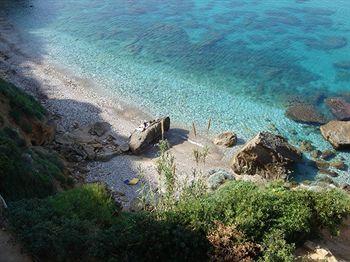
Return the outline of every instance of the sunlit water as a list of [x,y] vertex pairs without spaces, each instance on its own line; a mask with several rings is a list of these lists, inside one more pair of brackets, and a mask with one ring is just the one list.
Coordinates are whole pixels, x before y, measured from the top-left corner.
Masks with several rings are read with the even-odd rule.
[[[203,128],[211,118],[214,131],[233,130],[244,139],[249,139],[259,131],[266,130],[280,133],[297,146],[301,140],[309,140],[320,150],[332,148],[321,136],[318,127],[297,123],[285,117],[285,110],[292,101],[312,103],[327,117],[331,116],[323,100],[328,97],[339,96],[350,99],[350,62],[348,69],[336,67],[334,63],[341,61],[350,61],[350,2],[346,0],[265,0],[128,0],[36,0],[10,1],[0,0],[1,14],[5,15],[23,31],[33,46],[33,50],[38,49],[50,59],[69,68],[79,75],[92,79],[107,91],[112,92],[115,96],[155,115],[169,114],[174,121],[188,127],[192,121]],[[350,182],[349,173],[343,171],[338,181]],[[349,162],[349,153],[340,153],[337,158],[343,157]]]

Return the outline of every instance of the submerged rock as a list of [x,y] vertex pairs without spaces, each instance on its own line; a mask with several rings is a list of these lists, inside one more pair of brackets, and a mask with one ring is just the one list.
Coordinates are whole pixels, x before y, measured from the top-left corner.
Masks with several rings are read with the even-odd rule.
[[321,133],[326,140],[330,142],[335,149],[349,149],[350,147],[350,121],[332,121],[320,127]]
[[159,119],[150,121],[145,123],[140,127],[135,130],[130,136],[129,145],[131,151],[135,154],[139,154],[152,144],[157,143],[162,136],[162,131],[167,132],[170,128],[170,117],[165,117]]
[[312,39],[307,39],[305,42],[306,45],[312,48],[321,50],[325,50],[325,51],[333,49],[339,49],[345,47],[347,44],[348,43],[346,38],[345,37],[333,36],[326,36],[318,39],[310,38]]
[[295,121],[304,123],[313,124],[324,124],[326,121],[324,116],[320,113],[318,111],[316,107],[310,104],[300,103],[296,104],[294,104],[288,107],[288,108],[285,114],[289,118]]
[[302,160],[302,154],[297,149],[289,144],[283,137],[267,132],[261,132],[251,140],[241,149],[234,155],[231,161],[231,167],[236,174],[241,175],[245,174],[250,175],[259,175],[267,179],[278,179],[280,178],[285,179],[290,172],[293,164]]
[[338,120],[345,121],[350,120],[350,103],[347,103],[344,99],[340,98],[330,98],[326,100],[326,103],[330,109],[332,113]]
[[232,132],[225,132],[221,134],[220,134],[213,139],[213,143],[217,145],[228,147],[232,147],[232,146],[236,145],[237,141],[237,135]]
[[339,61],[334,63],[334,67],[340,69],[350,70],[350,60],[345,60],[347,61],[342,60],[344,61]]

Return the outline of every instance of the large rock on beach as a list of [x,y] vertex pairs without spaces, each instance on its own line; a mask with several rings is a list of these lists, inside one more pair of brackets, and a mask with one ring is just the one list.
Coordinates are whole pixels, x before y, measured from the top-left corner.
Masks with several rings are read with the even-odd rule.
[[330,109],[332,113],[338,120],[345,121],[350,120],[350,103],[346,102],[344,99],[340,98],[330,98],[326,100],[326,103]]
[[170,128],[170,117],[165,117],[159,119],[146,122],[132,133],[130,137],[129,144],[130,150],[135,154],[140,154],[151,145],[159,141],[162,137],[162,132],[167,132]]
[[237,135],[232,132],[225,132],[220,134],[213,139],[213,143],[220,146],[231,147],[235,145],[236,145],[237,141]]
[[73,162],[78,162],[85,160],[108,161],[114,157],[124,152],[116,142],[109,123],[105,122],[97,122],[90,125],[78,127],[70,132],[62,133],[56,135],[55,140],[58,149],[65,157],[68,161]]
[[302,160],[302,154],[297,149],[289,144],[285,138],[268,132],[262,132],[245,144],[246,145],[234,155],[231,161],[231,167],[236,174],[241,175],[259,175],[266,179],[286,179],[291,170],[293,164]]
[[350,147],[350,121],[330,121],[330,122],[320,127],[321,132],[324,138],[331,143],[334,148],[339,150],[340,149],[349,149]]
[[310,104],[302,103],[298,103],[290,106],[288,108],[285,113],[287,117],[297,122],[305,123],[310,124],[324,124],[326,121],[324,116],[320,113],[318,111],[316,107]]

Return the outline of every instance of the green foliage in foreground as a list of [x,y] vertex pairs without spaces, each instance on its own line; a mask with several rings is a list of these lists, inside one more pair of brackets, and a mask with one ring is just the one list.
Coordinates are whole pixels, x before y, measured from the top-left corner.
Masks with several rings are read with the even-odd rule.
[[247,182],[239,182],[233,181],[225,185],[214,193],[200,198],[185,199],[177,204],[171,211],[164,214],[165,219],[176,221],[181,224],[189,226],[194,229],[208,231],[213,225],[213,221],[219,221],[227,225],[234,225],[250,239],[258,243],[264,244],[267,236],[275,232],[280,232],[286,242],[299,244],[307,239],[317,235],[320,228],[326,228],[335,233],[343,218],[347,216],[350,212],[350,203],[349,196],[345,193],[339,190],[325,190],[320,192],[316,192],[305,190],[293,190],[283,185],[283,183],[273,183],[263,187]]
[[24,141],[15,130],[9,128],[0,129],[0,190],[1,194],[7,201],[23,199],[23,198],[44,197],[51,195],[56,192],[56,185],[58,180],[63,186],[72,184],[72,181],[63,174],[64,167],[57,155],[51,152],[46,151],[41,148],[27,148]]
[[0,94],[7,98],[9,102],[10,108],[10,114],[18,125],[20,124],[22,116],[39,119],[43,119],[46,114],[45,110],[33,97],[28,95],[24,92],[13,85],[1,79],[0,80]]
[[164,211],[129,213],[117,211],[105,189],[100,185],[88,185],[53,196],[43,200],[24,200],[10,204],[9,219],[13,229],[31,252],[39,258],[60,261],[81,261],[87,258],[99,261],[204,261],[209,259],[207,256],[213,248],[207,237],[215,228],[218,221],[227,226],[233,226],[242,233],[239,241],[253,242],[262,248],[256,259],[263,261],[292,261],[294,246],[311,237],[324,227],[335,231],[342,220],[350,212],[349,197],[344,193],[338,190],[315,192],[303,190],[292,190],[279,183],[271,184],[265,187],[260,187],[252,183],[233,181],[213,193],[200,197],[183,199]]
[[41,200],[37,199],[19,201],[10,205],[9,212],[9,217],[12,227],[19,237],[25,244],[29,251],[43,260],[66,261],[82,261],[88,258],[100,261],[164,261],[195,260],[205,258],[207,247],[205,236],[181,226],[158,220],[149,213],[118,213],[107,191],[101,185],[91,184]]

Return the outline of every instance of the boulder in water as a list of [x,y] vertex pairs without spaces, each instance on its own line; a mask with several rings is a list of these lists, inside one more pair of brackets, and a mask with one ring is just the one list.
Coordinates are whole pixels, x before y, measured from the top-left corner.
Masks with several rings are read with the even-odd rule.
[[299,103],[289,106],[285,114],[289,118],[297,122],[312,124],[324,124],[326,121],[324,117],[321,113],[319,113],[316,107],[310,104],[302,103]]
[[330,121],[330,122],[320,127],[321,132],[324,138],[331,143],[332,146],[336,149],[349,149],[350,147],[350,121]]
[[330,109],[332,113],[338,120],[345,121],[350,120],[350,103],[347,103],[344,99],[340,98],[330,98],[326,100],[326,103]]
[[234,155],[231,161],[231,167],[236,174],[241,175],[259,175],[266,179],[286,179],[292,168],[292,164],[301,161],[303,155],[297,149],[289,144],[285,138],[268,132],[261,132],[251,140],[241,149]]

